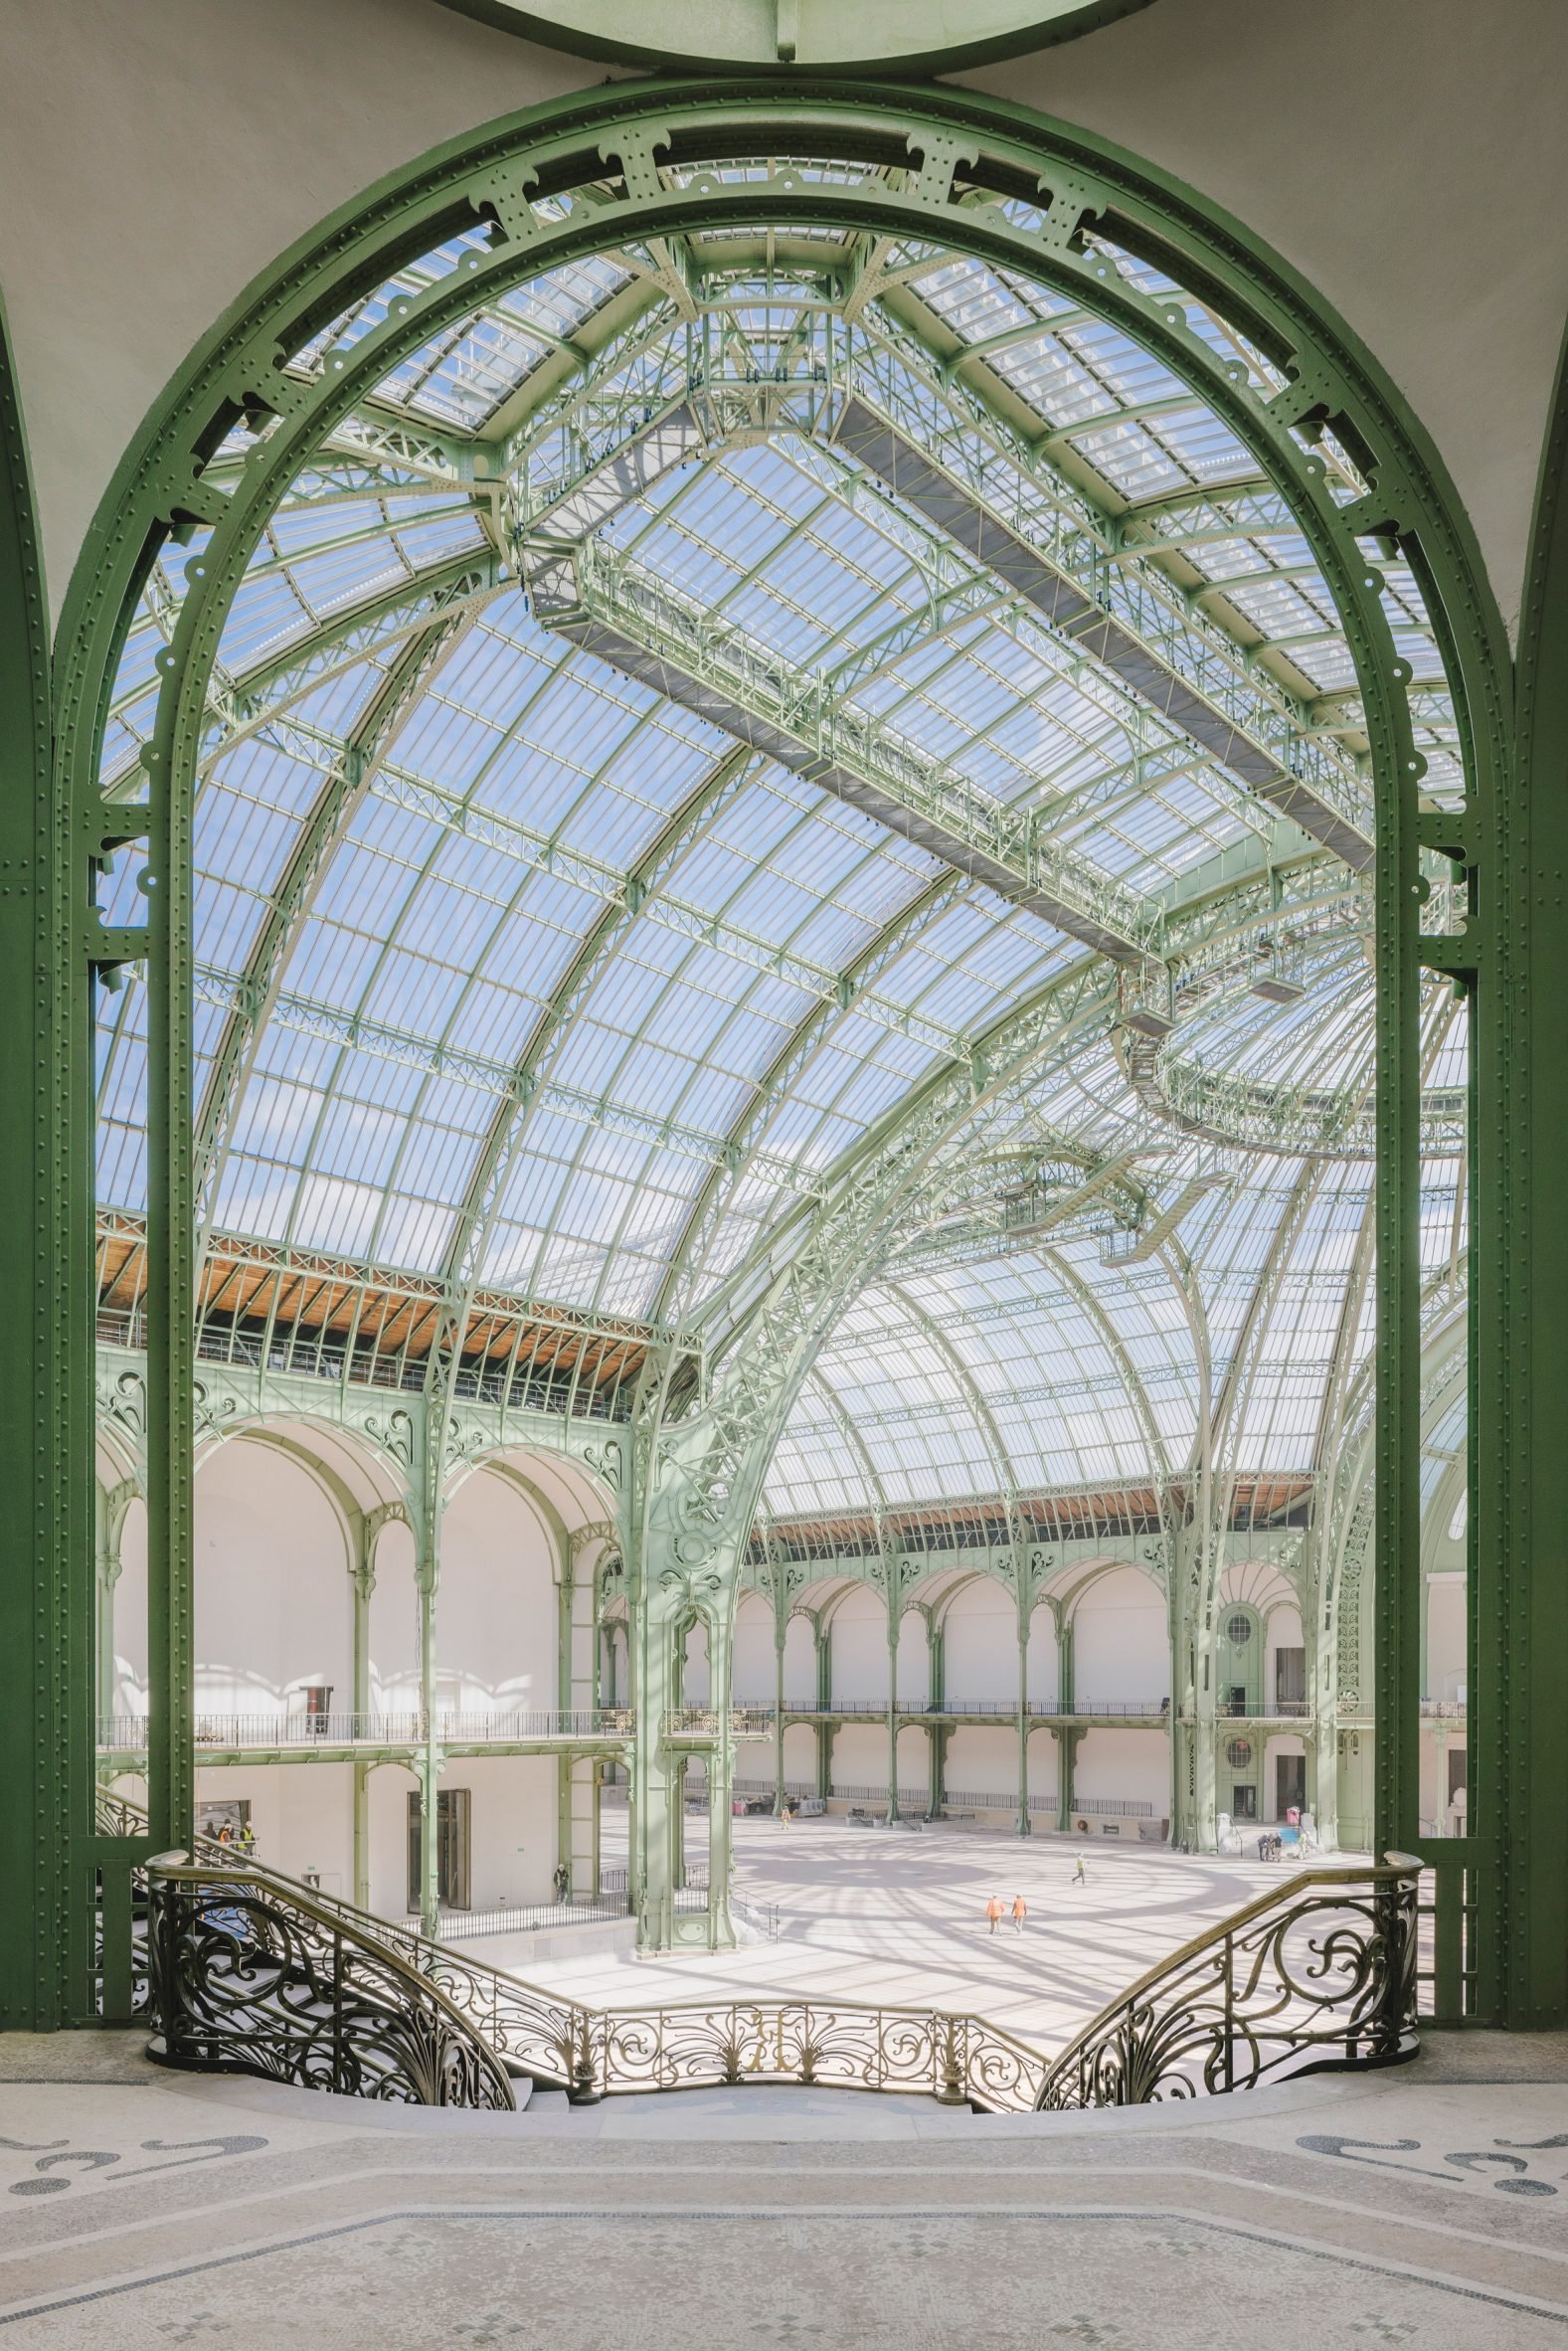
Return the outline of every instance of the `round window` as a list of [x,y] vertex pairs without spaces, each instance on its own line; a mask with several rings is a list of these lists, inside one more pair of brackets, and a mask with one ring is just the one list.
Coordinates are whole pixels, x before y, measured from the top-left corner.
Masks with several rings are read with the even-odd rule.
[[1228,1639],[1233,1646],[1240,1648],[1248,1644],[1252,1636],[1252,1619],[1246,1614],[1239,1611],[1228,1620],[1227,1631]]
[[1252,1760],[1252,1743],[1246,1739],[1238,1738],[1229,1742],[1227,1750],[1228,1759],[1232,1767],[1238,1771],[1246,1770]]

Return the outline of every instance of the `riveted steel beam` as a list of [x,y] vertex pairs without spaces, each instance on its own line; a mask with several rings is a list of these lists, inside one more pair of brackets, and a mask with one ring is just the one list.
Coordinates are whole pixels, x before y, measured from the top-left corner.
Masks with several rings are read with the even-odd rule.
[[1074,851],[1039,836],[1027,818],[958,776],[944,772],[884,728],[852,711],[815,675],[798,670],[734,630],[719,627],[666,581],[599,545],[541,561],[529,579],[536,613],[546,626],[870,815],[951,866],[1118,962],[1138,962],[1148,953],[1158,919],[1157,905],[1114,881]]

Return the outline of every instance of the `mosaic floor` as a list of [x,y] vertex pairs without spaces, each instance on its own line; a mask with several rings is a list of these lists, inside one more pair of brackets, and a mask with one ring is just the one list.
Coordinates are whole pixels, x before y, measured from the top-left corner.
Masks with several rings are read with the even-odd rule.
[[324,2351],[428,2351],[444,2344],[658,2351],[703,2341],[863,2351],[1038,2345],[1187,2351],[1268,2341],[1271,2351],[1441,2341],[1447,2351],[1523,2351],[1568,2343],[1568,2060],[1560,2041],[1447,2040],[1400,2074],[1312,2080],[1225,2102],[1071,2119],[970,2117],[918,2100],[766,2089],[618,2100],[585,2111],[543,2094],[517,2117],[402,2113],[242,2081],[168,2075],[143,2063],[134,2036],[0,2040],[0,2347],[322,2346]]

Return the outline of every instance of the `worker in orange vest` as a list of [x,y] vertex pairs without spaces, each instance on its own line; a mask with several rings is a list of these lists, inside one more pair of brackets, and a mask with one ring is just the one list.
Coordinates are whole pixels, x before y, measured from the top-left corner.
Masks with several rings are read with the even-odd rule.
[[1022,1933],[1027,1915],[1027,1905],[1021,1893],[1015,1896],[1011,1911],[1015,1932]]
[[998,1896],[993,1894],[986,1907],[986,1915],[989,1922],[989,1931],[992,1935],[997,1931],[1004,1914],[1003,1906]]

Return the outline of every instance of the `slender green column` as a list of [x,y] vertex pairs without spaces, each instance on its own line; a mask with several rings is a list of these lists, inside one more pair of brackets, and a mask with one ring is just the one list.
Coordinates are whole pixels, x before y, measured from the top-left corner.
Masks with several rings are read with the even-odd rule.
[[[935,1610],[928,1609],[925,1613],[928,1648],[928,1713],[939,1714],[945,1703],[945,1647],[943,1631]],[[946,1764],[949,1733],[947,1727],[934,1721],[928,1730],[928,1748],[930,1785],[928,1819],[935,1821],[941,1819],[945,1800]]]
[[776,1614],[775,1637],[776,1659],[775,1731],[775,1818],[782,1817],[785,1803],[784,1710],[785,1651],[787,1619]]
[[[370,1714],[370,1655],[369,1632],[370,1603],[375,1584],[375,1545],[382,1513],[363,1515],[355,1529],[355,1555],[352,1570],[353,1598],[352,1648],[352,1702],[355,1715],[362,1718]],[[369,1787],[372,1765],[357,1761],[352,1765],[353,1781],[352,1851],[353,1900],[364,1909],[370,1906],[370,1878]]]
[[1057,1827],[1061,1833],[1072,1829],[1076,1790],[1075,1786],[1077,1750],[1086,1733],[1079,1727],[1060,1727],[1056,1730],[1059,1778]]
[[900,1819],[898,1787],[898,1752],[899,1730],[897,1664],[900,1627],[898,1570],[896,1562],[889,1562],[887,1638],[888,1644],[888,1686],[887,1717],[889,1785],[886,1817],[890,1826]]
[[81,780],[52,765],[47,602],[21,408],[4,313],[0,310],[0,994],[8,1011],[0,1031],[0,1293],[11,1357],[0,1405],[0,1489],[7,1497],[7,1534],[0,1582],[0,2028],[51,2030],[87,2013],[92,1997],[92,1591],[90,1034],[87,823]]
[[1025,1838],[1031,1834],[1028,1782],[1029,1727],[1027,1685],[1030,1614],[1026,1597],[1021,1591],[1018,1612],[1018,1691],[1017,1714],[1018,1753],[1018,1797],[1017,1836]]

